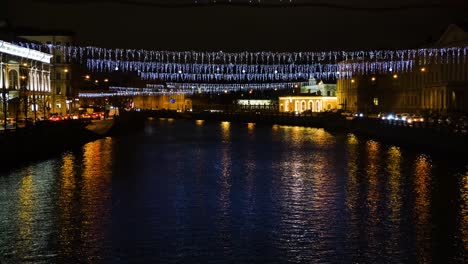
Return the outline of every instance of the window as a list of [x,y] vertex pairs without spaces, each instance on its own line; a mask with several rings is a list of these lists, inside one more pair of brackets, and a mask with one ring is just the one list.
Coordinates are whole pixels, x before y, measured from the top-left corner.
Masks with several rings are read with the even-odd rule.
[[62,87],[58,86],[56,88],[56,94],[59,95],[61,94],[61,88]]
[[61,80],[61,73],[56,73],[56,80]]
[[16,70],[12,70],[10,71],[9,72],[9,88],[12,89],[18,89],[18,72]]
[[327,96],[331,96],[331,91],[327,91]]
[[378,106],[379,102],[378,103],[378,98],[373,98],[373,102],[375,106]]
[[56,55],[55,60],[56,63],[61,63],[61,56],[60,55]]
[[71,78],[70,72],[66,73],[66,80],[70,80]]

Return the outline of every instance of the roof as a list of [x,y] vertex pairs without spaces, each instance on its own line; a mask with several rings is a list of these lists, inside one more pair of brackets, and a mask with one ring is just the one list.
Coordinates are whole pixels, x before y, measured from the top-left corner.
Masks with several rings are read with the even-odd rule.
[[458,46],[464,46],[468,45],[468,32],[459,26],[454,24],[450,24],[444,32],[440,37],[432,46],[437,47]]

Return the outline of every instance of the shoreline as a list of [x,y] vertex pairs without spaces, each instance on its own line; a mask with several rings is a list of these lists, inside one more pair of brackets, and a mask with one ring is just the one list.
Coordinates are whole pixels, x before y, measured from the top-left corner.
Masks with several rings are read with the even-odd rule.
[[426,123],[408,125],[403,123],[390,123],[376,119],[369,119],[361,118],[349,120],[341,116],[329,114],[325,114],[313,116],[301,116],[269,114],[241,113],[179,113],[167,111],[145,111],[140,113],[148,117],[163,117],[168,118],[213,121],[223,121],[247,123],[270,124],[322,128],[331,132],[339,132],[352,133],[358,136],[376,140],[397,146],[417,148],[429,151],[438,151],[461,154],[468,154],[468,134],[455,133],[447,129],[440,127],[432,127]]

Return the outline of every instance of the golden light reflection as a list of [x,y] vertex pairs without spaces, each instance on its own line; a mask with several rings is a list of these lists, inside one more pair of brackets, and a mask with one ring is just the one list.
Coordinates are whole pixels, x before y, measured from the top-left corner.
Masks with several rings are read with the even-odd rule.
[[325,145],[334,144],[336,139],[334,139],[336,138],[324,129],[308,128],[308,131],[309,129],[311,133],[309,135],[308,139],[313,142],[321,145]]
[[203,125],[205,121],[203,120],[196,120],[196,125],[198,126],[202,126]]
[[359,140],[358,139],[355,135],[350,133],[350,134],[347,135],[347,141],[348,145],[355,145],[359,144]]
[[401,166],[402,156],[400,148],[393,146],[389,148],[388,152],[387,171],[389,175],[389,181],[390,197],[389,208],[392,214],[391,220],[394,224],[398,224],[400,220],[401,208],[402,204],[401,197]]
[[248,130],[250,131],[255,129],[255,125],[257,124],[254,123],[247,123]]
[[[357,176],[358,176],[359,145],[359,141],[354,134],[347,134],[347,157],[348,161],[347,168],[348,173],[347,186],[347,196],[346,203],[347,207],[351,214],[353,219],[357,218],[358,214],[357,209],[359,205],[358,202],[358,192],[359,194],[358,185],[358,180]],[[351,231],[356,231],[356,229],[351,229]]]
[[169,118],[166,120],[170,123],[174,122],[176,120],[173,118]]
[[19,216],[19,234],[21,243],[18,245],[20,250],[24,252],[28,252],[30,250],[33,233],[32,234],[33,224],[33,212],[34,208],[33,183],[33,177],[29,167],[27,174],[21,179],[19,191],[19,206],[18,210]]
[[430,215],[430,192],[431,162],[428,157],[424,155],[419,155],[415,161],[414,176],[414,185],[415,197],[414,212],[416,235],[416,252],[417,250],[418,263],[429,263],[431,255],[431,242],[426,239],[427,237],[431,237]]
[[302,127],[294,126],[290,127],[283,127],[289,130],[290,134],[290,141],[292,145],[299,147],[301,146],[302,138],[303,138]]
[[88,241],[95,241],[92,243],[99,243],[100,239],[105,236],[103,233],[105,228],[103,219],[111,219],[111,214],[112,194],[111,182],[112,168],[112,155],[113,139],[109,137],[88,143],[84,146],[82,179],[81,196],[81,211],[82,215],[81,226],[81,237],[86,237]]
[[222,121],[224,122],[221,122],[221,130],[223,142],[226,142],[230,140],[230,122],[226,121]]
[[461,239],[463,243],[464,252],[468,252],[468,171],[462,176],[461,180],[460,201],[460,229]]
[[65,255],[72,255],[74,250],[73,245],[74,234],[74,230],[69,226],[72,225],[74,214],[72,205],[75,198],[74,196],[74,192],[76,188],[76,181],[75,158],[72,153],[65,153],[62,160],[63,163],[61,167],[61,177],[59,193],[59,208],[60,212],[59,217],[59,227],[58,225],[60,244]]
[[401,148],[394,146],[390,146],[387,152],[386,171],[388,175],[388,183],[387,187],[388,191],[388,209],[390,213],[389,220],[390,221],[389,228],[390,232],[388,237],[385,242],[387,248],[391,249],[401,241],[401,232],[400,228],[401,222],[402,198],[401,185],[401,180],[402,174],[401,169],[402,157]]
[[375,234],[378,230],[379,220],[378,203],[380,198],[379,185],[379,172],[380,168],[379,164],[381,163],[379,153],[380,155],[380,147],[379,143],[372,140],[366,141],[367,159],[367,165],[365,170],[367,177],[368,192],[367,193],[366,202],[369,212],[368,222],[368,226],[367,231],[368,231],[369,243],[371,247],[377,246],[380,242],[377,235]]

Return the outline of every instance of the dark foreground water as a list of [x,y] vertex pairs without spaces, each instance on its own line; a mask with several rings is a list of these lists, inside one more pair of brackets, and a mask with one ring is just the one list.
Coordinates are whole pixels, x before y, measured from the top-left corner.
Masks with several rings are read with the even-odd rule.
[[468,158],[445,155],[426,155],[416,150],[410,150],[358,138],[351,134],[332,134],[321,129],[276,126],[258,126],[252,124],[210,123],[161,119],[149,123],[141,133],[117,138],[108,138],[89,143],[80,149],[0,175],[0,263],[351,263],[463,263],[468,258]]

